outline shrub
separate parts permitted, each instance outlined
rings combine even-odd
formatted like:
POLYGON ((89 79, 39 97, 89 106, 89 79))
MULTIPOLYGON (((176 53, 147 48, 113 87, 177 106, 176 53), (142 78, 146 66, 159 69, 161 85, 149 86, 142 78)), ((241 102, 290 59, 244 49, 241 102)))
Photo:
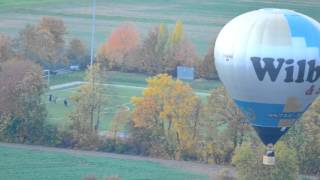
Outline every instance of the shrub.
POLYGON ((97 177, 94 175, 88 175, 83 178, 85 180, 97 180, 97 177))
POLYGON ((118 176, 109 176, 105 177, 105 180, 120 180, 120 177, 118 176))

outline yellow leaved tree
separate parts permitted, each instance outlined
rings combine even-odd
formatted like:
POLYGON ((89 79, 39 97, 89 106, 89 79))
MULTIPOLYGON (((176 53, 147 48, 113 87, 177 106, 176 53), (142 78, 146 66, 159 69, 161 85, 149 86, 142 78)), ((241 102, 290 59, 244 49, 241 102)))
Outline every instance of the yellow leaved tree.
POLYGON ((101 123, 103 108, 107 104, 106 90, 103 84, 103 81, 106 77, 101 69, 99 64, 94 64, 91 66, 89 66, 86 72, 86 78, 85 76, 86 83, 82 84, 75 94, 71 97, 71 101, 74 106, 74 110, 70 113, 69 118, 71 122, 71 128, 73 135, 74 139, 77 140, 77 146, 90 147, 95 147, 98 140, 97 136, 98 134, 101 123))
POLYGON ((182 153, 187 154, 191 151, 193 145, 195 145, 197 132, 198 134, 200 101, 193 91, 191 87, 178 80, 173 80, 168 74, 161 74, 147 80, 148 84, 141 97, 133 97, 132 101, 135 107, 133 114, 133 121, 134 127, 158 132, 156 138, 164 138, 167 145, 166 151, 170 158, 181 159, 182 153))
POLYGON ((187 37, 184 32, 184 27, 182 21, 177 21, 170 35, 166 51, 166 55, 164 59, 165 69, 164 67, 164 72, 170 73, 174 72, 177 66, 183 66, 194 67, 198 59, 199 59, 197 54, 195 48, 191 42, 187 37))
POLYGON ((170 39, 170 43, 174 44, 178 44, 183 38, 184 34, 183 31, 184 33, 183 25, 182 21, 177 21, 175 26, 171 34, 170 39))

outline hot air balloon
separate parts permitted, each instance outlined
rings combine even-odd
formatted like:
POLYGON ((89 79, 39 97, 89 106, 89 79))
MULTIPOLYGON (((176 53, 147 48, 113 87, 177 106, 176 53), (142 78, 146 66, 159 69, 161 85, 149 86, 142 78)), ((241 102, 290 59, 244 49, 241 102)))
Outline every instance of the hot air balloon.
POLYGON ((297 12, 285 9, 273 9, 262 9, 248 12, 234 18, 224 26, 217 37, 214 52, 215 62, 219 77, 237 106, 242 110, 249 122, 255 130, 263 143, 268 147, 267 156, 264 156, 263 164, 274 164, 274 157, 273 146, 301 116, 307 109, 320 92, 320 24, 312 18, 297 12))

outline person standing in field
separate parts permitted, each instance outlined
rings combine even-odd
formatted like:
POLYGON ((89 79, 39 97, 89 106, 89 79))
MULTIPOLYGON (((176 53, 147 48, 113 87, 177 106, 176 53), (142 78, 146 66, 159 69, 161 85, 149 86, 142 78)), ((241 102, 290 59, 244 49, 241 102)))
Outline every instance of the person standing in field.
POLYGON ((53 97, 53 95, 51 93, 49 96, 49 102, 51 102, 53 97))
POLYGON ((68 107, 68 102, 66 97, 64 100, 64 106, 67 107, 68 107))

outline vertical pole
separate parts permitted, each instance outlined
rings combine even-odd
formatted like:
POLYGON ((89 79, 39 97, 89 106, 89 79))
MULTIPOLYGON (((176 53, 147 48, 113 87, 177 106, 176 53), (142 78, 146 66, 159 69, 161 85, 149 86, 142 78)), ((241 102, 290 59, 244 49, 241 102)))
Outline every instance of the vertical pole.
POLYGON ((94 65, 93 64, 94 56, 94 50, 95 46, 94 48, 95 42, 95 36, 96 26, 95 28, 96 24, 96 0, 93 0, 92 3, 92 25, 91 40, 91 51, 90 62, 90 66, 94 65))
POLYGON ((50 87, 50 71, 51 70, 47 71, 48 75, 48 87, 50 87))
MULTIPOLYGON (((89 82, 91 86, 91 90, 94 91, 95 79, 93 69, 94 51, 95 40, 95 36, 96 26, 95 28, 96 22, 96 0, 92 0, 92 27, 91 32, 92 30, 91 37, 91 44, 90 61, 90 67, 91 79, 89 79, 89 82)), ((93 111, 92 104, 91 104, 89 109, 90 115, 91 130, 93 130, 93 120, 94 122, 93 115, 93 111)), ((94 97, 96 96, 93 96, 93 102, 97 102, 96 101, 94 97)))

